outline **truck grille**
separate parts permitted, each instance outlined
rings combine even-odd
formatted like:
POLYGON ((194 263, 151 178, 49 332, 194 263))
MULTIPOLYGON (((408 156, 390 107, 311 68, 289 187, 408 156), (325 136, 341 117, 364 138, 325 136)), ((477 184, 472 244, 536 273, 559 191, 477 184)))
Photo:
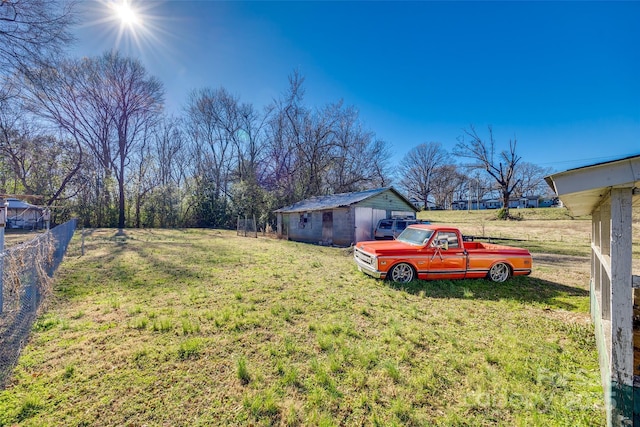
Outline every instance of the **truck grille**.
POLYGON ((363 263, 368 265, 373 266, 374 257, 364 252, 358 248, 355 248, 354 255, 355 258, 363 263))

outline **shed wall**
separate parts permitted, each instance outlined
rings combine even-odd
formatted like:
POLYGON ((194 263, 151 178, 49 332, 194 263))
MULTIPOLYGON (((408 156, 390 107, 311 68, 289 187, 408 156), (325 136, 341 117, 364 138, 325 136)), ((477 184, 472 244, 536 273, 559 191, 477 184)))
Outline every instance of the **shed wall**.
POLYGON ((401 214, 415 214, 416 208, 392 190, 387 189, 381 193, 342 207, 330 207, 313 209, 314 203, 309 204, 309 211, 300 211, 299 205, 294 212, 286 212, 291 206, 278 211, 278 234, 292 240, 312 243, 327 242, 342 246, 348 246, 353 243, 363 240, 371 240, 373 236, 373 228, 379 219, 401 214), (323 214, 331 212, 332 223, 328 232, 326 223, 323 231, 323 214), (301 220, 301 214, 306 220, 301 220))
POLYGON ((304 218, 305 213, 283 213, 283 219, 288 225, 288 238, 296 241, 318 243, 322 238, 322 211, 317 212, 310 212, 306 213, 307 217, 307 221, 301 220, 301 216, 304 218))
POLYGON ((352 208, 338 208, 333 210, 333 243, 340 246, 348 246, 355 241, 355 216, 352 208))
POLYGON ((383 219, 388 217, 386 209, 375 209, 368 207, 356 206, 353 211, 352 211, 355 217, 354 221, 355 223, 355 241, 356 243, 361 241, 374 240, 374 229, 380 219, 383 219))
POLYGON ((414 212, 415 208, 397 196, 391 191, 386 191, 382 193, 364 200, 356 205, 360 207, 369 207, 375 209, 386 210, 389 217, 393 211, 409 211, 414 212))
POLYGON ((338 208, 307 213, 307 222, 300 222, 301 213, 286 213, 282 214, 283 220, 288 224, 289 228, 288 238, 295 241, 311 243, 316 243, 323 242, 323 213, 327 212, 331 212, 333 216, 333 223, 331 243, 341 246, 348 246, 354 242, 355 236, 354 214, 350 208, 338 208))
POLYGON ((28 209, 20 208, 7 208, 7 228, 32 228, 42 224, 41 220, 42 214, 42 209, 26 208, 28 209))

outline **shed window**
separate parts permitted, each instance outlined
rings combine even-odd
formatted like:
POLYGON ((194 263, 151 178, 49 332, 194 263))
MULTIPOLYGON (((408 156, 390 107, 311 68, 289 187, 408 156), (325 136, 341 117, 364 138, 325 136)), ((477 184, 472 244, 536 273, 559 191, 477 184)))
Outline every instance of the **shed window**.
POLYGON ((310 227, 311 223, 311 217, 312 213, 310 212, 300 213, 299 228, 305 228, 308 224, 310 227))

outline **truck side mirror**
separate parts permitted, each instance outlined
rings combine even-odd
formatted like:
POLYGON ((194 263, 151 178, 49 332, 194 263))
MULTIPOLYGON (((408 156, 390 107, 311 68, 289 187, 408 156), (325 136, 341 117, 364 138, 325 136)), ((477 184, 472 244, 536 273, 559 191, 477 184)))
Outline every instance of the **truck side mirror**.
POLYGON ((439 239, 436 244, 436 247, 446 251, 447 249, 448 251, 448 240, 446 239, 439 239))

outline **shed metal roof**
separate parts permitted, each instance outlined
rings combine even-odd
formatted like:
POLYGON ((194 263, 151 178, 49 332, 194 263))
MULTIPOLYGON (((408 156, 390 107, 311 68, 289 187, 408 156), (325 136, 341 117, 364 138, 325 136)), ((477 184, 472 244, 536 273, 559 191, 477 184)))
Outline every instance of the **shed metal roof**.
POLYGON ((276 210, 273 212, 280 213, 289 213, 313 211, 323 210, 350 206, 357 203, 380 194, 386 191, 391 191, 409 205, 415 211, 419 211, 411 202, 392 187, 385 187, 376 189, 357 192, 344 193, 322 196, 316 196, 276 210))
POLYGON ((617 160, 582 167, 551 175, 545 178, 546 182, 556 193, 565 205, 576 216, 591 214, 608 194, 611 188, 624 188, 629 187, 634 188, 633 206, 636 207, 640 205, 640 167, 640 155, 636 155, 617 160))

